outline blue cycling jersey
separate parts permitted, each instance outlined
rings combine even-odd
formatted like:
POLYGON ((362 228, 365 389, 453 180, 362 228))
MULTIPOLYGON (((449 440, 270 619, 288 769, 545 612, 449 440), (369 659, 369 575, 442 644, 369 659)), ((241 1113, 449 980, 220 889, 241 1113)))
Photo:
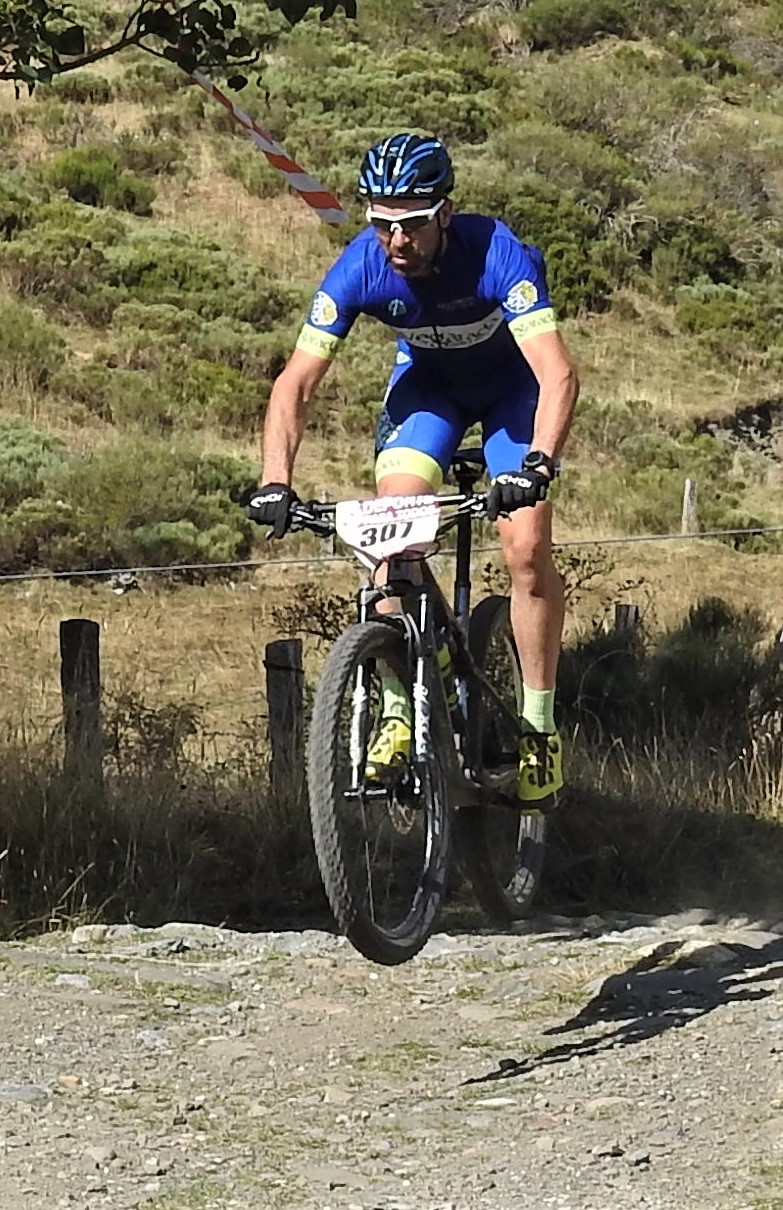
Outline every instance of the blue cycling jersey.
POLYGON ((476 214, 457 214, 447 228, 445 247, 427 277, 406 277, 394 270, 375 232, 370 227, 353 240, 324 277, 296 347, 330 360, 360 313, 375 317, 395 331, 398 345, 396 361, 383 402, 376 437, 378 480, 397 474, 416 475, 437 489, 467 426, 479 421, 490 475, 519 468, 530 445, 539 385, 520 347, 528 338, 557 329, 547 287, 543 256, 538 248, 521 242, 502 221, 476 214))
POLYGON ((477 214, 456 214, 447 229, 446 246, 428 277, 407 278, 393 269, 373 229, 365 229, 346 248, 329 271, 316 294, 297 346, 330 359, 361 312, 376 318, 393 329, 398 339, 398 364, 409 365, 441 385, 448 384, 461 395, 481 381, 512 375, 517 380, 528 378, 531 392, 537 388, 518 343, 540 332, 554 331, 556 323, 548 293, 543 256, 538 248, 521 242, 502 221, 477 214))

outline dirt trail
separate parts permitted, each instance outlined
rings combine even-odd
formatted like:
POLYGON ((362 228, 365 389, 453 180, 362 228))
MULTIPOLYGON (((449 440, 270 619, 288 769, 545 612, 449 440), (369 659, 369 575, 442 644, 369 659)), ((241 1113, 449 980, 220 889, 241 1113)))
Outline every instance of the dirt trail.
POLYGON ((419 958, 399 969, 373 967, 327 932, 245 934, 177 923, 158 930, 95 926, 0 948, 2 1210, 111 1207, 340 1210, 606 1210, 606 1206, 704 1210, 782 1210, 783 1194, 783 925, 712 919, 703 911, 668 917, 536 918, 514 934, 438 934, 419 958))

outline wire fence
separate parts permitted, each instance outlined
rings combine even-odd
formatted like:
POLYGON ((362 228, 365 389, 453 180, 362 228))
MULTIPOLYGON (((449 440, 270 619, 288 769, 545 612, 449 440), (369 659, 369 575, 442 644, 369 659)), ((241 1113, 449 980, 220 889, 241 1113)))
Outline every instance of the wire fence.
MULTIPOLYGON (((246 570, 287 566, 314 566, 338 562, 353 561, 354 555, 350 552, 311 557, 273 558, 265 559, 118 567, 99 569, 69 569, 54 571, 47 570, 0 574, 0 584, 6 583, 45 580, 73 580, 85 578, 112 578, 124 576, 246 570)), ((673 541, 687 541, 729 537, 744 538, 779 533, 783 533, 783 525, 708 530, 688 533, 665 533, 609 536, 592 539, 576 539, 553 543, 555 549, 599 547, 613 545, 673 541)), ((499 553, 501 548, 498 544, 473 547, 473 554, 486 554, 499 553)), ((454 553, 450 550, 440 550, 432 557, 441 557, 454 553)))

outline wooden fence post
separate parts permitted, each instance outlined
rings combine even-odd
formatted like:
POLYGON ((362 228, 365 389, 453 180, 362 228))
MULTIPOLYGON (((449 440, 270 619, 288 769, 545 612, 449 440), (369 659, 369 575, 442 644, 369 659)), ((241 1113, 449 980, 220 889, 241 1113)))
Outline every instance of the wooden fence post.
POLYGON ((625 604, 615 603, 615 614, 614 629, 615 633, 626 633, 631 632, 636 629, 640 621, 639 606, 634 604, 625 604))
POLYGON ((102 738, 100 716, 100 694, 99 623, 86 619, 79 618, 65 620, 60 623, 61 686, 62 692, 65 747, 65 769, 73 775, 92 782, 99 788, 103 787, 102 750, 102 738))
POLYGON ((697 481, 690 478, 685 478, 682 507, 681 534, 697 533, 699 528, 698 523, 698 490, 697 481))
POLYGON ((272 641, 266 646, 264 663, 266 670, 268 713, 268 731, 271 750, 270 780, 273 797, 299 802, 302 798, 305 784, 304 725, 304 677, 302 661, 302 641, 298 639, 272 641))

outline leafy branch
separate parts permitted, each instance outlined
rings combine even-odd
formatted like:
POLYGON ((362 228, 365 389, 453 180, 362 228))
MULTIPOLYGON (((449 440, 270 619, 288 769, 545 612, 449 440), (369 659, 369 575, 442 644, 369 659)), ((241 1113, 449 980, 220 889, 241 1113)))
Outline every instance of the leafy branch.
MULTIPOLYGON (((122 33, 112 41, 90 48, 84 24, 78 19, 72 5, 40 0, 0 0, 0 80, 10 80, 31 90, 39 83, 48 83, 56 75, 89 65, 134 46, 175 63, 189 74, 196 70, 233 70, 255 64, 264 45, 237 34, 237 12, 232 4, 216 0, 141 0, 129 11, 122 33)), ((332 17, 340 7, 350 17, 356 16, 356 0, 264 0, 269 10, 281 12, 292 25, 299 21, 312 9, 320 9, 322 21, 332 17)), ((229 82, 239 89, 247 80, 238 73, 229 82)))

